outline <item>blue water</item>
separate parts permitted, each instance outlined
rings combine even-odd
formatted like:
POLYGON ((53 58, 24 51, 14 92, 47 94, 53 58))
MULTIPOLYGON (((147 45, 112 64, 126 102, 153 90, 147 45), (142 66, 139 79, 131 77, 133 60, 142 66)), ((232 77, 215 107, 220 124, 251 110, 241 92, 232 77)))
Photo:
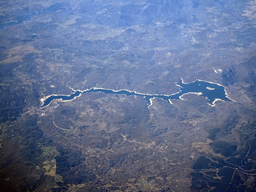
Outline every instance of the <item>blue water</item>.
POLYGON ((147 102, 150 102, 150 99, 156 97, 156 98, 160 98, 167 101, 170 99, 180 99, 181 96, 188 93, 201 93, 200 97, 201 96, 203 96, 207 98, 209 103, 212 104, 214 103, 215 99, 220 99, 226 101, 230 101, 230 99, 226 96, 225 89, 223 86, 216 84, 203 81, 199 80, 196 81, 191 83, 186 84, 181 82, 177 83, 180 87, 180 91, 177 93, 171 95, 155 94, 137 93, 133 91, 123 90, 113 90, 101 88, 93 88, 83 91, 76 91, 70 95, 59 95, 49 96, 43 103, 42 107, 49 105, 53 100, 57 99, 61 99, 65 101, 74 99, 75 97, 79 96, 84 93, 101 92, 107 94, 121 94, 129 96, 140 96, 144 97, 147 102))

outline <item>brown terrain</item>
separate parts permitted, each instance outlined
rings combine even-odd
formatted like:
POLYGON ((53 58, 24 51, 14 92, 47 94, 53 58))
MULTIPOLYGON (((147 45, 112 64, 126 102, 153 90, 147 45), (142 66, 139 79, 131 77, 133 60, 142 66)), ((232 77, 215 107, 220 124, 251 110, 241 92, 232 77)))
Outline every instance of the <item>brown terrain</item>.
POLYGON ((41 1, 25 2, 17 0, 2 6, 1 16, 8 15, 11 19, 2 23, 7 23, 18 19, 12 15, 35 15, 19 24, 7 26, 0 29, 1 37, 1 70, 0 161, 0 183, 6 191, 139 191, 147 192, 152 191, 252 191, 256 190, 256 90, 256 55, 255 2, 244 2, 232 7, 228 4, 207 4, 201 1, 196 4, 189 4, 180 8, 180 18, 186 18, 187 22, 171 20, 161 23, 161 17, 150 20, 150 24, 143 24, 143 14, 154 14, 148 9, 151 5, 150 1, 121 1, 117 4, 111 1, 91 1, 101 6, 92 7, 81 1, 41 1), (151 94, 174 94, 180 90, 176 83, 182 78, 187 84, 198 79, 219 84, 225 86, 226 95, 233 101, 216 101, 214 106, 209 105, 207 98, 193 94, 184 95, 182 99, 169 102, 154 97, 150 106, 143 97, 100 93, 85 93, 71 101, 54 100, 47 106, 41 107, 40 99, 52 94, 71 95, 72 89, 83 90, 95 87, 118 90, 124 89, 151 94), (118 18, 115 14, 132 14, 130 21, 125 16, 118 18), (192 12, 199 21, 193 21, 192 12), (216 183, 224 188, 216 188, 216 183), (137 5, 130 9, 128 5, 137 5))

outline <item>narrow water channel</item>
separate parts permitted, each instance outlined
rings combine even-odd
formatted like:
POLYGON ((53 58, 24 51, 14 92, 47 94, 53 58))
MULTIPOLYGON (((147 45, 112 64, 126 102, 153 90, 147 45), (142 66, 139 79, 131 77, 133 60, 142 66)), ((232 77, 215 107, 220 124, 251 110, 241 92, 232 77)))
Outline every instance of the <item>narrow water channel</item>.
POLYGON ((70 95, 51 95, 41 100, 42 102, 42 107, 49 105, 53 100, 55 100, 59 99, 65 101, 72 100, 81 95, 82 94, 96 92, 101 92, 107 94, 121 94, 129 96, 140 96, 144 97, 147 102, 150 102, 151 97, 152 98, 160 98, 167 101, 173 99, 181 99, 182 96, 186 94, 190 94, 191 93, 206 97, 209 101, 209 104, 213 105, 216 100, 232 101, 227 97, 225 90, 225 87, 221 85, 213 83, 200 80, 196 80, 196 81, 186 84, 181 81, 176 84, 180 87, 180 91, 176 93, 171 95, 159 94, 154 94, 140 93, 135 91, 125 90, 119 90, 100 88, 93 88, 81 91, 77 90, 75 91, 70 95))

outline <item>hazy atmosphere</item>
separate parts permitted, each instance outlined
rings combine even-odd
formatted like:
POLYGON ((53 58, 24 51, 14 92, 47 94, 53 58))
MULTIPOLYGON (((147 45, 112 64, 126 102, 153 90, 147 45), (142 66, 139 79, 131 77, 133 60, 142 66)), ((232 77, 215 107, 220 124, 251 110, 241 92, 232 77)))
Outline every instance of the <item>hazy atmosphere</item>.
POLYGON ((0 189, 4 192, 65 192, 234 192, 256 192, 256 0, 86 0, 1 0, 0 6, 0 189))

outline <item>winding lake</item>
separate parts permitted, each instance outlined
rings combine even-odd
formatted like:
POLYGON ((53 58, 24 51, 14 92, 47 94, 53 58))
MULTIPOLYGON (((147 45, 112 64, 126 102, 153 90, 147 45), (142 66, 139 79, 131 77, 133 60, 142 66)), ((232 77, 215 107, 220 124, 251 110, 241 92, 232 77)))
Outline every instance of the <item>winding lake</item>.
POLYGON ((93 88, 81 91, 77 90, 75 91, 70 95, 51 95, 45 98, 46 99, 41 99, 42 103, 42 107, 49 105, 53 100, 58 100, 67 101, 72 100, 84 93, 101 92, 107 94, 121 94, 129 96, 140 96, 144 97, 147 102, 150 102, 150 99, 155 98, 160 98, 164 100, 168 101, 172 99, 181 99, 183 95, 190 94, 197 94, 205 97, 209 100, 209 104, 213 105, 217 99, 218 100, 231 101, 227 96, 225 91, 225 87, 221 85, 213 83, 200 80, 196 80, 196 81, 186 84, 181 81, 176 84, 180 87, 180 91, 176 93, 171 95, 159 94, 154 94, 140 93, 135 91, 125 90, 117 90, 101 88, 93 88))

